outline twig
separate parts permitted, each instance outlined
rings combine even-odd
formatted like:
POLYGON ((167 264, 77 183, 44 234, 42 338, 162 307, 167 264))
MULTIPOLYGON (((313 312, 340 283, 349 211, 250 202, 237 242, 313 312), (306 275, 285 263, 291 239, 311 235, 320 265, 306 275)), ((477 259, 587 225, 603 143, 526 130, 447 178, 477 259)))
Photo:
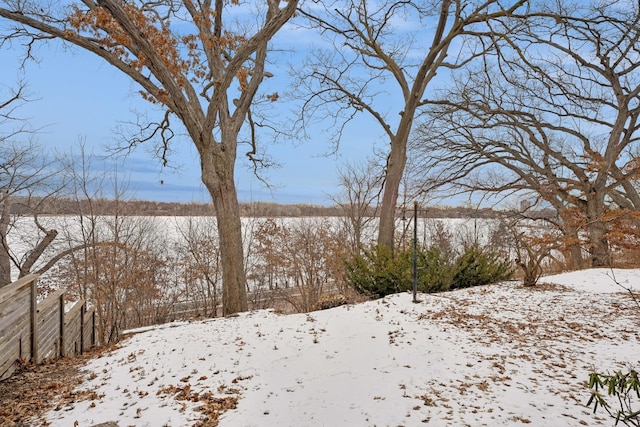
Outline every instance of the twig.
POLYGON ((613 268, 611 268, 611 272, 609 275, 607 272, 607 276, 611 278, 618 286, 627 291, 638 308, 640 309, 640 302, 637 297, 634 293, 632 289, 623 285, 616 279, 615 274, 613 268))

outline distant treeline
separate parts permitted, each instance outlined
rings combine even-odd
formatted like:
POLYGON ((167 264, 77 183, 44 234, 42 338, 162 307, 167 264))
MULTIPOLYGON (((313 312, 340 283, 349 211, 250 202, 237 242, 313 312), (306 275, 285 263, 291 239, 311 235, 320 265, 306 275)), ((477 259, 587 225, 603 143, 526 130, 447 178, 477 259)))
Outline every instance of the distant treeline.
MULTIPOLYGON (((44 203, 34 203, 33 199, 27 200, 16 197, 12 200, 11 213, 16 214, 29 214, 33 212, 31 206, 38 205, 38 214, 51 215, 117 215, 162 216, 213 216, 213 204, 193 202, 187 203, 138 200, 123 200, 100 199, 88 201, 79 201, 71 199, 59 199, 49 200, 44 203)), ((246 217, 333 217, 344 216, 348 210, 338 205, 327 206, 310 204, 283 204, 272 202, 249 202, 240 204, 241 216, 246 217)), ((439 207, 421 206, 418 213, 420 217, 439 218, 496 218, 499 212, 489 208, 455 207, 439 207)), ((410 218, 414 215, 412 208, 403 209, 399 207, 397 216, 410 218)), ((553 211, 544 211, 528 212, 529 216, 537 217, 552 216, 553 211)), ((375 215, 375 211, 371 209, 370 215, 375 215)))

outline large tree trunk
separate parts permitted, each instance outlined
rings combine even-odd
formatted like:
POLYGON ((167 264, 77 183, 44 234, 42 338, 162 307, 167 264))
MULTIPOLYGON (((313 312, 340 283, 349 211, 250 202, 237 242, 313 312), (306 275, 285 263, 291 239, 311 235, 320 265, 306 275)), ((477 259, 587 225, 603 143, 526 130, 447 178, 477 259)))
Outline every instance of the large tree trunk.
POLYGON ((0 288, 9 285, 11 282, 11 266, 10 259, 4 247, 5 246, 0 246, 0 288))
POLYGON ((591 259, 591 267, 611 267, 611 260, 609 243, 606 237, 607 229, 605 224, 601 220, 596 220, 589 223, 588 227, 589 245, 589 252, 591 259))
POLYGON ((582 250, 581 246, 576 244, 571 244, 568 249, 568 266, 570 270, 580 270, 584 268, 584 260, 582 254, 582 250))
POLYGON ((239 205, 233 175, 235 157, 222 159, 220 155, 202 155, 202 179, 212 198, 216 214, 222 266, 223 300, 223 315, 228 315, 248 310, 244 264, 242 234, 239 205))
POLYGON ((3 199, 0 199, 1 206, 0 207, 0 288, 1 288, 11 283, 11 260, 7 251, 8 247, 7 236, 9 223, 8 204, 6 192, 3 192, 0 196, 3 199))
POLYGON ((405 122, 404 119, 399 127, 399 133, 392 139, 390 152, 386 170, 383 196, 381 204, 379 228, 378 241, 378 245, 394 250, 395 214, 399 191, 400 184, 403 176, 407 160, 407 141, 412 121, 405 122))
POLYGON ((610 267, 611 263, 610 250, 608 242, 605 238, 601 238, 593 242, 590 251, 591 259, 593 267, 610 267))
POLYGON ((562 229, 563 237, 563 243, 561 251, 567 268, 572 271, 584 269, 583 249, 579 235, 579 230, 575 227, 571 225, 566 225, 570 222, 565 219, 562 229))
POLYGON ((604 192, 596 192, 593 189, 587 200, 587 230, 589 242, 589 250, 592 267, 611 267, 611 261, 609 244, 606 235, 608 230, 606 224, 601 220, 601 216, 604 210, 604 192))

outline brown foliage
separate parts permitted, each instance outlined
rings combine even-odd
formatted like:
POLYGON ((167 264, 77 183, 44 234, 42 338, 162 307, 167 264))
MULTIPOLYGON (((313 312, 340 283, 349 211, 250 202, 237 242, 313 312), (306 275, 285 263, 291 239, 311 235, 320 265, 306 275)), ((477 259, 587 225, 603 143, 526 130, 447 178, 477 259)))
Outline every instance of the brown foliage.
POLYGON ((237 395, 218 397, 214 396, 212 392, 208 391, 200 393, 195 392, 191 389, 191 385, 187 383, 186 385, 180 385, 176 386, 172 385, 167 386, 161 389, 157 394, 166 394, 173 395, 176 400, 181 401, 188 401, 202 404, 195 409, 200 412, 204 415, 193 425, 196 427, 216 427, 219 422, 219 418, 222 413, 226 411, 237 407, 238 399, 237 395))
POLYGON ((105 343, 117 341, 122 331, 126 329, 169 321, 169 315, 172 304, 177 297, 176 289, 171 282, 170 266, 172 261, 166 251, 166 245, 156 234, 147 222, 140 218, 126 217, 105 218, 106 224, 100 224, 91 234, 102 233, 112 244, 89 247, 80 252, 75 252, 58 273, 58 279, 79 296, 88 300, 95 306, 98 317, 98 342, 105 343))
POLYGON ((270 290, 276 291, 284 298, 299 312, 307 312, 317 309, 320 299, 325 292, 342 291, 343 265, 342 261, 348 249, 347 239, 337 233, 327 220, 316 221, 304 220, 294 223, 278 222, 273 219, 268 219, 259 225, 256 235, 255 255, 260 259, 249 277, 256 282, 258 287, 266 287, 270 290))
POLYGON ((613 264, 617 267, 625 268, 640 267, 640 212, 621 209, 610 209, 602 216, 602 220, 608 224, 608 230, 606 237, 610 244, 612 253, 613 264))
MULTIPOLYGON (((605 206, 603 212, 596 220, 604 224, 606 231, 604 238, 609 243, 611 263, 613 267, 638 267, 640 260, 640 211, 625 209, 613 206, 605 206)), ((595 243, 590 241, 586 231, 589 221, 583 210, 577 207, 573 207, 561 210, 562 226, 561 250, 566 253, 571 246, 578 246, 586 251, 593 247, 595 243), (566 230, 575 230, 573 234, 568 234, 566 230)))
POLYGON ((180 272, 181 279, 185 285, 183 298, 190 303, 195 315, 207 317, 216 317, 218 313, 218 306, 221 302, 221 293, 219 289, 221 280, 221 262, 219 246, 217 238, 215 221, 210 218, 189 218, 186 225, 179 230, 182 238, 176 245, 177 255, 175 269, 180 272))
POLYGON ((10 426, 35 425, 35 420, 47 411, 52 409, 59 410, 71 403, 84 400, 92 400, 100 397, 93 391, 73 391, 76 387, 82 383, 82 375, 81 368, 92 358, 105 349, 90 352, 80 356, 70 357, 59 359, 47 364, 39 365, 24 364, 18 373, 7 379, 0 382, 0 426, 10 426))
MULTIPOLYGON (((122 7, 128 18, 155 50, 165 66, 180 85, 187 83, 184 74, 189 70, 202 77, 206 70, 201 64, 199 55, 195 53, 198 46, 194 43, 195 35, 188 35, 181 38, 174 35, 168 28, 166 23, 161 21, 156 14, 149 11, 145 12, 132 4, 126 4, 122 7), (184 46, 189 50, 188 59, 183 59, 179 49, 184 46)), ((76 6, 74 11, 69 18, 69 25, 80 33, 87 32, 105 49, 111 52, 138 72, 144 68, 148 59, 134 46, 130 35, 121 26, 107 9, 103 7, 98 7, 88 10, 81 10, 76 6), (130 52, 138 52, 137 56, 131 56, 130 52)), ((160 92, 152 94, 158 102, 166 105, 168 98, 160 92)))

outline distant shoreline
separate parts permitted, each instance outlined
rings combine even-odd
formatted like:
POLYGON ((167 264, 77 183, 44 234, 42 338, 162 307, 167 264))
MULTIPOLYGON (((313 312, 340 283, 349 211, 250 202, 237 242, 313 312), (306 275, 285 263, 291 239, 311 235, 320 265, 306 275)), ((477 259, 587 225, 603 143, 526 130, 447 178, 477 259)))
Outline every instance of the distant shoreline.
MULTIPOLYGON (((124 200, 101 199, 88 201, 62 198, 48 201, 37 214, 52 216, 79 215, 111 215, 140 216, 213 216, 214 208, 212 203, 190 202, 167 202, 140 200, 124 200)), ((345 217, 350 210, 339 205, 328 206, 309 204, 287 204, 272 202, 240 202, 240 217, 345 217)), ((503 211, 485 208, 440 206, 425 206, 420 208, 419 216, 429 218, 498 218, 503 211)), ((21 201, 20 197, 14 197, 12 201, 11 213, 15 215, 29 215, 30 212, 21 201)), ((551 210, 529 210, 526 215, 533 218, 554 217, 555 213, 551 210)), ((398 217, 410 217, 413 209, 398 207, 398 217)), ((375 207, 370 207, 364 216, 378 216, 375 207)))

